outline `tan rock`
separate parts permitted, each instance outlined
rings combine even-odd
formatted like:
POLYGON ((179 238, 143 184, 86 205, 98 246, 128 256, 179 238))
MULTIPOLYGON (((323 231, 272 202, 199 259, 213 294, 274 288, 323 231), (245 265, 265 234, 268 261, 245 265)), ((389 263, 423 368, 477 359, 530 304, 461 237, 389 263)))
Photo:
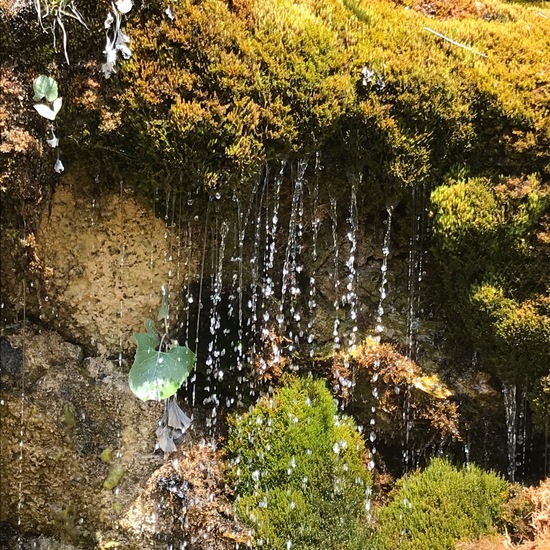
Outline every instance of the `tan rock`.
POLYGON ((50 206, 43 214, 36 237, 36 264, 41 272, 36 283, 36 300, 29 299, 31 312, 47 324, 78 343, 112 355, 135 346, 132 333, 140 330, 146 318, 156 318, 160 305, 162 285, 171 289, 171 304, 173 313, 177 312, 178 282, 182 280, 175 258, 183 252, 176 249, 180 242, 163 221, 156 217, 150 205, 138 199, 133 192, 125 188, 94 193, 93 184, 86 175, 75 172, 63 179, 56 189, 50 206))

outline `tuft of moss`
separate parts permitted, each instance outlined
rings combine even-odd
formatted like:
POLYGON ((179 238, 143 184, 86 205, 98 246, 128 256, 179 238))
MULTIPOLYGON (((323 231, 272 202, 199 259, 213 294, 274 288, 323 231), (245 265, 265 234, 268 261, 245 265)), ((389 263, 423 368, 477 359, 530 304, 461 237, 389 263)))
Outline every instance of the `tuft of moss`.
POLYGON ((417 471, 399 480, 388 504, 379 511, 373 548, 377 550, 387 550, 391 548, 398 548, 406 550, 454 550, 456 541, 476 539, 484 535, 496 532, 496 527, 502 516, 509 489, 508 483, 496 474, 484 472, 474 465, 458 469, 443 459, 434 459, 424 471, 417 471))
POLYGON ((230 477, 237 493, 237 511, 245 523, 254 528, 256 544, 260 547, 270 549, 286 548, 289 540, 293 548, 331 548, 335 549, 364 548, 366 537, 364 524, 367 498, 370 493, 371 478, 363 462, 364 442, 352 419, 339 415, 333 398, 323 381, 298 378, 276 391, 272 398, 262 398, 250 412, 232 417, 226 451, 230 466, 230 477))

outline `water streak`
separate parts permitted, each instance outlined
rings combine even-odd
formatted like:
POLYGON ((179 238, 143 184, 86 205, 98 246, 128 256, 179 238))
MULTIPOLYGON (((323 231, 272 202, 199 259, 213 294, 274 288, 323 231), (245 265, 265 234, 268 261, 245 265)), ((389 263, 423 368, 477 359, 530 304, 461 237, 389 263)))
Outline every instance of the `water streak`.
POLYGON ((502 387, 505 412, 505 416, 507 439, 507 460, 508 458, 507 472, 508 478, 510 482, 514 482, 516 470, 517 431, 517 388, 516 384, 508 383, 504 383, 502 387))
MULTIPOLYGON (((385 330, 383 321, 384 315, 384 303, 387 297, 387 289, 388 281, 387 274, 390 251, 391 231, 393 210, 393 206, 387 206, 387 214, 386 227, 383 242, 382 251, 381 280, 379 290, 379 299, 376 317, 375 332, 374 340, 379 344, 385 330)), ((378 383, 381 360, 379 352, 377 351, 373 367, 373 373, 371 379, 372 388, 372 393, 374 400, 374 404, 371 408, 370 430, 369 437, 371 445, 371 456, 368 465, 369 470, 373 470, 375 466, 374 458, 377 451, 375 443, 377 437, 375 428, 376 426, 376 415, 379 399, 379 392, 378 383)))

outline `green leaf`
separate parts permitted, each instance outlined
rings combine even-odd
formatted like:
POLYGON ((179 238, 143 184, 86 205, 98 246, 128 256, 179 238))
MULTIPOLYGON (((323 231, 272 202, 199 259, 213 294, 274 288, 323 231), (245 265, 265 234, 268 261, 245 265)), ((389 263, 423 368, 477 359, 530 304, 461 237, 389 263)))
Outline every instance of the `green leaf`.
POLYGON ((57 99, 58 95, 58 86, 56 81, 52 78, 44 75, 40 75, 34 80, 33 85, 35 95, 34 96, 34 101, 39 101, 45 97, 48 102, 53 102, 57 99))
POLYGON ((147 320, 144 324, 147 329, 147 333, 133 333, 138 345, 135 358, 129 376, 129 384, 132 391, 137 397, 145 401, 166 399, 176 393, 188 376, 194 364, 195 354, 185 346, 177 346, 166 352, 156 350, 159 344, 159 337, 153 327, 153 321, 147 320))

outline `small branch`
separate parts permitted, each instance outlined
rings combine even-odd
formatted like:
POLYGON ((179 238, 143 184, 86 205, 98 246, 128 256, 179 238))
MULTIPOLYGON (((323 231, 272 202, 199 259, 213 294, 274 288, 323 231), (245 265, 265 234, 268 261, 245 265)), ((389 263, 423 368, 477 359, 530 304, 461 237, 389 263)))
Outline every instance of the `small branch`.
POLYGON ((456 46, 460 47, 469 51, 484 58, 489 58, 486 54, 480 52, 470 47, 456 41, 424 25, 424 29, 433 34, 443 39, 456 46))

